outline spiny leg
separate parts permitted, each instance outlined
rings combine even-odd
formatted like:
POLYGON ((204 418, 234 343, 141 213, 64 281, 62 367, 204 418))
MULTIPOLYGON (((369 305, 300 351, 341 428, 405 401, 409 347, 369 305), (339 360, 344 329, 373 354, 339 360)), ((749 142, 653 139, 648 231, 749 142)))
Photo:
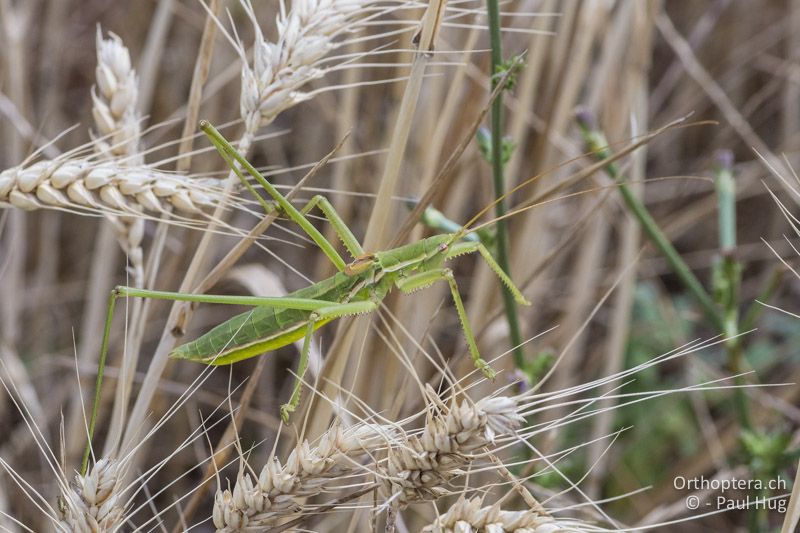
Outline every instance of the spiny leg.
POLYGON ((370 300, 331 305, 318 309, 309 316, 299 362, 297 374, 294 381, 292 393, 289 402, 281 406, 280 411, 282 420, 287 424, 291 414, 295 411, 300 402, 304 374, 307 370, 312 336, 316 322, 323 320, 330 320, 344 316, 371 312, 377 310, 378 304, 370 300))
POLYGON ((321 195, 315 195, 300 211, 304 216, 315 207, 319 207, 350 254, 355 259, 364 255, 364 251, 360 244, 341 217, 327 198, 321 195))
POLYGON ((527 300, 509 277, 502 269, 483 244, 479 242, 458 242, 450 245, 446 257, 447 260, 466 254, 472 253, 478 251, 488 265, 495 273, 504 285, 506 285, 512 294, 516 302, 522 305, 531 305, 531 302, 527 300))
POLYGON ((207 121, 201 121, 200 127, 209 138, 212 143, 249 191, 256 195, 262 205, 267 205, 263 198, 259 195, 245 177, 240 169, 234 162, 238 162, 267 192, 287 215, 291 219, 298 224, 326 255, 339 271, 344 271, 346 264, 334 247, 311 223, 305 216, 301 213, 251 164, 207 121))
POLYGON ((396 286, 403 292, 408 293, 427 287, 437 281, 446 280, 449 285, 456 308, 474 365, 490 380, 494 380, 496 373, 486 361, 481 358, 473 332, 468 320, 461 296, 452 272, 449 268, 439 268, 407 277, 396 282, 396 286))

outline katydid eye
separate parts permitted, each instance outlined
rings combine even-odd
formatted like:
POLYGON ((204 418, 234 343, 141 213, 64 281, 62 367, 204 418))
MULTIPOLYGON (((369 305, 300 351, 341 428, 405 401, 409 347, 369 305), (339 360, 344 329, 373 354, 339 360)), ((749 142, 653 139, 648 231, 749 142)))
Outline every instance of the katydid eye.
POLYGON ((449 245, 445 243, 441 243, 438 248, 440 252, 443 252, 447 250, 448 246, 449 245))

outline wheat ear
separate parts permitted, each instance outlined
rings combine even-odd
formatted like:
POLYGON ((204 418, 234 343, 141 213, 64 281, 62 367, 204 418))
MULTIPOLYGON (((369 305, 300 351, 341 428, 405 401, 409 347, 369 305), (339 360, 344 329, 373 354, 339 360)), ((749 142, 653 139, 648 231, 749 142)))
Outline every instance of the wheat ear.
POLYGON ((371 424, 360 424, 347 429, 336 423, 320 439, 318 444, 313 447, 305 440, 293 450, 284 465, 275 457, 268 461, 255 482, 249 473, 240 473, 233 490, 219 490, 216 495, 213 511, 213 521, 218 533, 230 533, 242 531, 258 531, 277 522, 302 509, 301 499, 322 493, 331 482, 340 483, 344 477, 364 475, 366 469, 358 463, 367 456, 381 453, 393 432, 393 428, 371 424))
MULTIPOLYGON (((359 18, 369 0, 295 0, 289 13, 282 2, 280 13, 276 23, 279 37, 275 43, 265 40, 249 2, 243 3, 255 27, 254 57, 252 67, 244 61, 240 104, 242 117, 245 121, 247 131, 252 131, 273 121, 279 113, 311 97, 307 94, 299 89, 312 80, 323 76, 327 70, 321 65, 321 60, 340 44, 335 40, 340 33, 356 31, 359 18)), ((244 58, 244 46, 239 46, 240 53, 244 58)))
POLYGON ((97 132, 92 132, 95 152, 110 160, 124 159, 133 166, 143 163, 139 154, 140 128, 141 121, 137 108, 138 95, 136 74, 132 66, 129 52, 119 37, 111 32, 109 39, 104 39, 98 26, 96 39, 97 53, 96 84, 92 89, 92 97, 93 105, 92 112, 97 132))
MULTIPOLYGON (((192 215, 220 203, 218 180, 198 180, 160 171, 144 165, 139 151, 140 119, 136 106, 137 97, 136 74, 132 68, 129 53, 119 37, 113 34, 104 40, 98 28, 96 86, 92 90, 93 114, 97 131, 92 133, 92 145, 98 157, 79 157, 72 154, 59 158, 23 164, 0 172, 0 204, 27 210, 51 208, 73 211, 96 211, 109 217, 130 215, 138 217, 143 212, 162 214, 175 209, 192 215)), ((126 251, 138 247, 142 232, 142 228, 130 228, 130 234, 122 244, 126 251)), ((119 223, 114 228, 120 231, 119 223)))
POLYGON ((143 212, 167 213, 171 207, 192 215, 218 203, 217 180, 194 180, 180 175, 167 173, 145 166, 131 167, 112 162, 103 162, 90 159, 64 159, 42 160, 30 165, 11 168, 0 173, 0 203, 27 210, 50 208, 69 210, 86 210, 115 215, 137 215, 143 212))
POLYGON ((483 506, 483 499, 479 497, 468 499, 462 497, 433 523, 422 529, 422 533, 587 533, 592 530, 575 521, 556 519, 541 515, 531 510, 513 511, 503 511, 498 503, 491 506, 483 506))
POLYGON ((408 437, 402 444, 391 448, 385 466, 381 466, 379 473, 383 479, 390 500, 402 506, 412 502, 433 500, 449 493, 445 486, 449 480, 465 472, 461 469, 474 459, 473 452, 496 443, 497 437, 512 436, 525 420, 519 413, 517 401, 512 397, 499 396, 480 399, 476 404, 467 399, 458 403, 453 399, 449 408, 440 404, 441 413, 429 416, 421 434, 408 437))
MULTIPOLYGON (((96 40, 97 57, 96 78, 97 83, 92 89, 92 113, 98 133, 92 132, 95 153, 110 161, 116 161, 123 166, 143 164, 143 158, 139 151, 141 118, 138 109, 138 97, 137 78, 131 62, 130 53, 120 37, 113 33, 105 40, 98 25, 96 40)), ((135 286, 142 286, 144 281, 144 261, 141 243, 144 233, 144 218, 107 215, 113 231, 131 266, 135 286)))
POLYGON ((116 530, 124 523, 125 507, 119 490, 123 474, 117 462, 109 459, 99 459, 84 477, 76 474, 74 481, 62 494, 59 500, 59 511, 61 515, 59 525, 62 531, 78 533, 97 533, 116 530))

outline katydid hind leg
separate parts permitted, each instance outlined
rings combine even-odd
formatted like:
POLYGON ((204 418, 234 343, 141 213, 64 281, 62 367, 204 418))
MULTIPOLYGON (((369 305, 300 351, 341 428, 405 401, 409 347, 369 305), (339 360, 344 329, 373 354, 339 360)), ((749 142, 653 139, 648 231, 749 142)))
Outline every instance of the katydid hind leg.
POLYGON ((88 428, 87 441, 82 460, 80 474, 85 475, 88 469, 88 463, 91 453, 93 435, 97 420, 99 407, 101 399, 102 384, 109 348, 109 342, 115 307, 116 300, 120 294, 116 287, 109 295, 107 310, 104 326, 100 357, 98 361, 98 369, 96 378, 94 396, 88 428))
POLYGON ((338 303, 333 301, 308 298, 299 298, 283 296, 248 296, 226 295, 196 294, 149 290, 123 286, 117 286, 112 293, 119 297, 137 297, 161 300, 192 302, 216 304, 239 305, 269 307, 288 309, 315 311, 338 303))
MULTIPOLYGON (((109 349, 109 340, 116 302, 120 297, 137 297, 164 300, 196 302, 205 303, 259 306, 309 311, 319 320, 374 310, 378 306, 373 302, 354 302, 350 304, 341 304, 331 301, 305 298, 238 296, 190 294, 150 290, 120 286, 112 290, 110 294, 100 355, 93 408, 89 426, 89 442, 84 453, 83 464, 88 465, 92 435, 96 421, 103 375, 109 349)), ((308 356, 309 342, 305 342, 301 355, 299 374, 301 378, 308 364, 308 356)), ((292 402, 296 405, 299 401, 299 384, 296 384, 292 402)), ((85 473, 86 465, 82 469, 85 473)))
POLYGON ((214 126, 205 121, 201 121, 201 128, 232 169, 243 182, 247 181, 239 167, 232 162, 235 161, 253 177, 275 201, 288 217, 301 227, 304 231, 317 245, 335 266, 340 271, 345 270, 346 264, 335 248, 313 225, 303 214, 299 211, 240 153, 236 149, 214 126))

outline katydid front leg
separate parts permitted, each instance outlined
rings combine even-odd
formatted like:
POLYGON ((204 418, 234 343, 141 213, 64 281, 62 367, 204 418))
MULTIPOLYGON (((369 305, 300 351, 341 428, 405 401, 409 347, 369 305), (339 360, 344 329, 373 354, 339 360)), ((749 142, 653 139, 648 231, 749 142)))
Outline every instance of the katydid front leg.
POLYGON ((518 304, 528 306, 532 303, 526 299, 519 289, 498 264, 491 254, 481 242, 467 242, 463 241, 450 245, 447 251, 446 260, 452 259, 456 257, 478 251, 486 263, 494 272, 503 284, 507 286, 515 300, 518 304))
POLYGON ((249 183, 243 174, 239 166, 244 169, 262 186, 289 218, 300 226, 325 254, 340 272, 345 270, 346 264, 334 247, 313 225, 303 214, 299 211, 250 163, 228 142, 216 128, 204 119, 199 126, 249 191, 259 197, 259 201, 264 205, 265 201, 249 183))

